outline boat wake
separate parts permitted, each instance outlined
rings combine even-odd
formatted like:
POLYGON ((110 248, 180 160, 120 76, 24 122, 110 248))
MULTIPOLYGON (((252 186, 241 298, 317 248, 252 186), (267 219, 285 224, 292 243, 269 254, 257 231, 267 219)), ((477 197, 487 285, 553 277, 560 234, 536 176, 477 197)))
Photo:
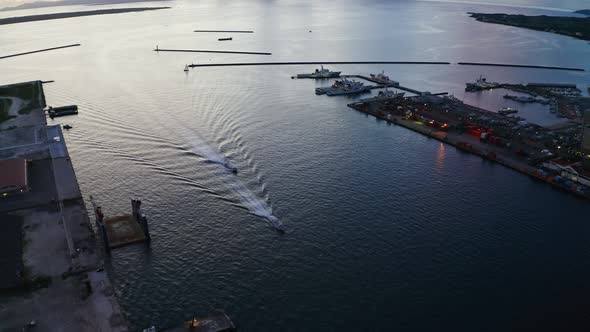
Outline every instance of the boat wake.
MULTIPOLYGON (((283 224, 278 217, 274 215, 270 206, 244 185, 237 176, 222 176, 224 184, 236 194, 239 198, 242 206, 246 208, 251 213, 268 221, 269 225, 280 233, 284 233, 285 231, 283 224)), ((199 136, 193 133, 190 137, 186 135, 186 139, 190 142, 191 152, 203 158, 207 161, 213 163, 223 166, 225 170, 229 170, 233 173, 237 173, 236 168, 231 165, 225 155, 212 147, 203 139, 199 136)))

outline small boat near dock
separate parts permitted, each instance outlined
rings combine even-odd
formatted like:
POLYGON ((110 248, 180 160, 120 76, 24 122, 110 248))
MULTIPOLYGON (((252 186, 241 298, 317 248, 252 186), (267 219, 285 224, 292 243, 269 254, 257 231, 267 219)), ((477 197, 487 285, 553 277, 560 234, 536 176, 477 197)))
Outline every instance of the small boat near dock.
POLYGON ((78 109, 77 105, 67 105, 69 106, 56 107, 52 107, 50 106, 47 111, 50 118, 52 119, 56 117, 79 114, 78 113, 78 109))
POLYGON ((218 38, 218 41, 229 41, 233 40, 233 37, 229 37, 225 38, 218 38))

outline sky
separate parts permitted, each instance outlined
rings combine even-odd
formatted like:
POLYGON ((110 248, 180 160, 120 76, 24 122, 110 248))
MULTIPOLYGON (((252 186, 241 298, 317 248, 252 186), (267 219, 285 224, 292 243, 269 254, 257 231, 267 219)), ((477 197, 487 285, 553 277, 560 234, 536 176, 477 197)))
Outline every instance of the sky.
MULTIPOLYGON (((504 4, 528 6, 532 6, 567 9, 590 9, 590 0, 498 0, 465 0, 465 2, 496 4, 504 4)), ((11 7, 27 3, 37 2, 40 0, 0 0, 0 8, 11 7)), ((61 1, 59 0, 42 0, 49 2, 61 1)), ((100 3, 102 0, 96 0, 95 3, 100 3)), ((446 1, 444 0, 430 0, 433 1, 446 1)), ((113 2, 112 0, 108 2, 113 2)), ((390 0, 395 1, 397 0, 390 0)))

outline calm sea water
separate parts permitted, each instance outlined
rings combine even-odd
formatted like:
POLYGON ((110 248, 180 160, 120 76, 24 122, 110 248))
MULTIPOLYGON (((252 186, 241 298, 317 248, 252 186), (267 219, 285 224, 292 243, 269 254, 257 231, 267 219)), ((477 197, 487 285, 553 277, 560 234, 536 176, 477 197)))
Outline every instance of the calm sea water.
MULTIPOLYGON (((587 330, 590 325, 590 204, 521 175, 399 127, 381 122, 345 107, 352 99, 314 95, 314 88, 331 83, 289 79, 291 75, 314 70, 308 66, 193 69, 186 75, 182 67, 190 62, 386 60, 507 62, 589 68, 590 51, 587 42, 550 34, 476 22, 465 14, 470 11, 560 14, 541 10, 430 2, 304 3, 276 1, 171 2, 170 10, 28 23, 0 27, 2 54, 80 42, 82 47, 2 60, 0 84, 37 79, 57 81, 44 87, 50 105, 79 104, 80 115, 48 122, 70 124, 75 128, 65 134, 84 196, 94 195, 109 214, 128 212, 131 198, 140 198, 149 217, 153 240, 149 250, 140 245, 115 250, 108 266, 122 304, 134 329, 174 325, 193 316, 225 309, 242 331, 416 331, 587 330), (153 47, 270 51, 273 56, 153 53, 153 47), (255 34, 234 35, 232 42, 217 42, 222 35, 192 33, 193 29, 253 29, 255 34), (272 216, 281 219, 289 233, 280 237, 267 223, 272 216), (227 157, 239 170, 238 176, 225 171, 217 162, 227 157)), ((590 80, 588 73, 517 69, 450 66, 349 66, 334 68, 349 73, 374 73, 383 70, 406 86, 434 92, 448 91, 468 102, 490 108, 503 107, 504 99, 463 92, 464 83, 483 75, 496 82, 574 82, 585 89, 590 80)), ((542 109, 526 111, 541 121, 552 121, 550 113, 542 109)))

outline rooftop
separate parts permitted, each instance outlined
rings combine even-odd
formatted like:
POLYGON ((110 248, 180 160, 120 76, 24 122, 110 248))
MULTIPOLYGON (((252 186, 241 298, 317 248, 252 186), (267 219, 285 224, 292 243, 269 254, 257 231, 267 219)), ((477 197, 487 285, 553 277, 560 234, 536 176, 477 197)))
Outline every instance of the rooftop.
POLYGON ((28 190, 27 162, 25 159, 19 158, 17 159, 10 159, 0 160, 0 194, 4 195, 11 192, 28 190))

